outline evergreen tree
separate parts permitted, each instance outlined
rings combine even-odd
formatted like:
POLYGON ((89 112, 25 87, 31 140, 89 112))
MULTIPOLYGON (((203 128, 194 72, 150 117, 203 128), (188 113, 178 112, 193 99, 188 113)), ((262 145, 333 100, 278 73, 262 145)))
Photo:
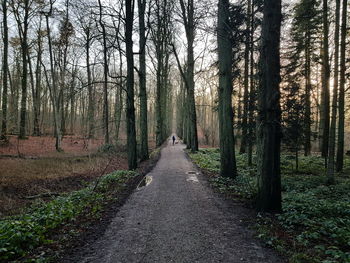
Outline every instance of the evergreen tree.
POLYGON ((312 122, 311 117, 311 99, 312 85, 311 81, 312 69, 312 64, 316 56, 313 52, 318 43, 317 44, 320 29, 321 19, 321 13, 319 9, 319 4, 317 0, 301 0, 294 8, 294 14, 291 33, 293 45, 290 57, 291 63, 293 65, 295 72, 298 72, 302 77, 300 81, 304 83, 304 96, 305 100, 304 119, 305 134, 304 141, 304 153, 307 157, 311 152, 311 126, 312 122))
POLYGON ((282 211, 281 198, 280 152, 281 132, 280 121, 281 123, 280 95, 280 33, 282 16, 281 11, 281 0, 265 0, 264 5, 262 31, 261 56, 260 59, 260 83, 258 93, 257 144, 258 161, 257 165, 258 185, 257 208, 262 211, 278 212, 282 211))

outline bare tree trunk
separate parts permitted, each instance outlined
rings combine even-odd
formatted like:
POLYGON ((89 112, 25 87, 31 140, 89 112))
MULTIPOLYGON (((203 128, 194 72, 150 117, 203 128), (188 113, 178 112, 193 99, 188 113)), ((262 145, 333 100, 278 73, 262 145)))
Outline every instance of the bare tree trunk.
POLYGON ((133 46, 132 34, 133 32, 133 27, 134 9, 133 0, 126 0, 126 23, 125 36, 126 46, 127 68, 127 82, 126 86, 127 94, 127 106, 126 110, 127 126, 127 137, 128 159, 128 165, 130 170, 136 169, 137 165, 137 145, 136 138, 135 117, 134 94, 134 69, 133 46))
POLYGON ((70 87, 70 134, 74 135, 74 131, 75 115, 76 111, 75 110, 75 84, 77 73, 78 75, 77 65, 74 65, 73 69, 71 82, 70 87))
POLYGON ((232 100, 232 93, 233 89, 232 84, 232 77, 231 73, 232 69, 232 46, 230 42, 229 15, 229 0, 219 0, 218 7, 218 30, 217 34, 219 67, 219 86, 218 90, 219 98, 219 125, 220 147, 220 176, 229 177, 236 177, 237 173, 235 155, 234 140, 233 123, 232 100))
POLYGON ((321 103, 322 110, 321 111, 322 115, 321 117, 323 126, 321 127, 322 133, 321 141, 322 139, 321 148, 322 155, 326 160, 326 164, 327 162, 328 149, 329 139, 330 112, 330 93, 329 86, 330 76, 329 53, 329 43, 328 36, 329 32, 328 15, 328 5, 327 0, 323 0, 323 38, 322 61, 322 82, 321 103))
POLYGON ((254 6, 252 1, 251 5, 250 20, 250 27, 251 25, 250 34, 250 50, 249 48, 250 54, 250 83, 249 104, 248 127, 248 166, 252 166, 253 156, 253 145, 255 142, 255 115, 254 117, 256 105, 256 94, 255 96, 256 91, 254 85, 255 85, 254 80, 254 6))
POLYGON ((339 172, 343 170, 344 156, 344 139, 345 117, 345 86, 346 78, 345 80, 346 64, 346 44, 347 22, 347 6, 348 0, 342 0, 342 18, 340 50, 340 73, 339 96, 339 111, 338 134, 338 143, 336 165, 336 171, 339 172))
POLYGON ((140 66, 139 71, 140 91, 139 95, 140 99, 140 132, 141 136, 140 141, 141 139, 140 156, 141 160, 146 160, 149 158, 148 147, 148 131, 147 108, 147 98, 146 75, 146 36, 145 34, 146 30, 145 23, 145 16, 146 0, 138 0, 139 27, 140 39, 139 38, 140 45, 140 49, 139 60, 140 66))
POLYGON ((165 0, 163 1, 155 1, 155 25, 151 32, 153 41, 155 46, 155 53, 157 61, 154 65, 156 69, 156 77, 157 81, 156 86, 156 100, 155 104, 156 130, 156 145, 159 146, 163 143, 166 138, 168 134, 167 128, 167 111, 166 107, 168 90, 169 86, 168 86, 169 62, 169 49, 171 37, 170 26, 170 14, 172 6, 170 2, 165 0))
POLYGON ((91 29, 89 26, 85 29, 86 39, 85 47, 86 49, 86 66, 87 72, 88 100, 88 138, 93 138, 94 136, 94 131, 95 127, 94 122, 95 124, 94 115, 94 97, 92 79, 91 73, 90 56, 91 36, 91 29))
POLYGON ((188 92, 189 114, 190 131, 191 141, 190 140, 191 151, 198 151, 197 119, 196 112, 194 89, 195 91, 194 74, 194 63, 195 65, 194 56, 194 46, 193 48, 194 42, 195 27, 194 18, 194 1, 190 0, 185 4, 184 0, 180 0, 180 2, 182 13, 183 22, 185 27, 187 42, 187 66, 186 75, 188 92))
POLYGON ((311 153, 311 97, 311 59, 310 40, 310 34, 306 33, 305 61, 305 133, 304 154, 305 156, 309 156, 311 153))
POLYGON ((338 84, 339 78, 338 80, 339 70, 339 37, 340 25, 339 27, 340 21, 340 0, 336 0, 335 23, 335 37, 334 41, 335 45, 334 58, 334 81, 333 92, 332 111, 330 128, 329 145, 328 159, 327 170, 327 180, 328 184, 333 184, 335 181, 334 175, 335 167, 335 157, 336 135, 336 125, 337 111, 338 89, 338 84))
POLYGON ((162 59, 163 61, 163 53, 160 49, 157 53, 157 69, 156 76, 157 80, 156 89, 156 110, 155 108, 156 114, 156 144, 158 147, 162 144, 164 139, 163 136, 163 131, 162 131, 164 119, 163 121, 163 115, 162 113, 164 109, 161 107, 162 97, 162 77, 161 77, 163 70, 163 64, 162 59))
POLYGON ((21 82, 22 88, 21 100, 20 121, 20 125, 19 138, 23 140, 26 136, 26 129, 27 101, 27 86, 28 64, 27 60, 28 48, 28 44, 27 40, 28 36, 29 10, 29 0, 24 0, 24 9, 23 28, 23 32, 21 41, 22 63, 22 78, 21 82))
POLYGON ((41 25, 42 19, 40 16, 40 23, 39 28, 37 33, 38 37, 37 36, 38 46, 35 74, 35 86, 33 94, 33 98, 34 122, 34 126, 33 135, 35 136, 39 136, 41 135, 40 126, 40 121, 41 89, 41 75, 42 47, 42 38, 41 25))
MULTIPOLYGON (((33 103, 33 110, 34 120, 37 119, 36 115, 38 114, 37 109, 35 102, 35 87, 34 74, 33 70, 32 61, 30 54, 28 52, 27 56, 29 69, 30 85, 32 93, 33 103)), ((34 136, 34 131, 33 134, 34 136)), ((30 121, 29 122, 30 124, 30 121)))
POLYGON ((101 27, 102 30, 103 46, 104 70, 104 74, 103 93, 103 124, 104 134, 105 144, 109 144, 109 118, 108 97, 108 67, 107 50, 107 46, 106 31, 104 23, 102 20, 103 11, 102 8, 101 0, 98 1, 99 5, 99 23, 101 27))
POLYGON ((264 0, 262 31, 262 40, 260 64, 261 69, 261 80, 259 85, 258 102, 257 136, 258 142, 257 146, 258 152, 258 163, 257 167, 258 183, 257 209, 262 211, 277 212, 281 211, 281 191, 280 158, 281 129, 280 124, 281 119, 280 100, 280 91, 279 87, 280 79, 280 53, 279 49, 280 43, 280 31, 282 15, 281 14, 281 0, 264 0))
MULTIPOLYGON (((122 78, 120 78, 119 81, 119 85, 118 89, 116 93, 116 97, 115 116, 115 123, 116 132, 115 137, 117 143, 119 139, 119 135, 121 119, 123 108, 123 96, 124 82, 122 78)), ((119 75, 122 76, 123 74, 123 57, 121 49, 119 49, 119 56, 120 60, 119 69, 119 75)))
POLYGON ((57 89, 56 73, 54 67, 54 61, 52 47, 51 32, 50 27, 49 18, 52 14, 53 3, 50 0, 50 11, 45 15, 46 21, 46 28, 48 40, 49 53, 50 61, 51 81, 51 85, 46 71, 45 72, 46 78, 50 92, 50 94, 53 110, 54 121, 56 141, 55 145, 56 151, 62 151, 61 145, 62 139, 61 128, 60 126, 61 124, 59 116, 58 94, 57 89))
POLYGON ((251 45, 250 44, 250 38, 251 24, 250 26, 251 18, 251 0, 248 0, 247 15, 246 24, 245 41, 244 64, 244 84, 243 103, 243 107, 242 130, 242 138, 239 152, 241 153, 245 153, 247 149, 248 131, 248 122, 249 100, 249 61, 250 55, 249 57, 251 45))
POLYGON ((4 139, 6 138, 7 130, 7 114, 8 84, 8 36, 7 15, 7 0, 2 0, 3 22, 3 46, 4 44, 3 51, 3 63, 2 67, 3 81, 2 112, 2 125, 1 130, 0 139, 4 139))

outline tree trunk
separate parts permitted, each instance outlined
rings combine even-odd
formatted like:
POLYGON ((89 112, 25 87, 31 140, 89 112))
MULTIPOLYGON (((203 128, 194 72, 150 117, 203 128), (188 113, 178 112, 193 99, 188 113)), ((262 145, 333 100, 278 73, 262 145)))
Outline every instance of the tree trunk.
POLYGON ((149 158, 148 145, 148 131, 147 108, 147 98, 146 75, 146 38, 145 31, 146 33, 145 20, 145 16, 146 0, 138 0, 139 25, 139 34, 140 34, 139 38, 140 48, 139 61, 140 65, 139 72, 140 91, 139 95, 140 99, 140 132, 141 136, 140 141, 141 139, 140 148, 140 160, 146 160, 149 158))
POLYGON ((21 85, 22 89, 21 100, 20 121, 20 125, 19 138, 23 140, 26 136, 26 131, 27 99, 27 86, 28 64, 27 60, 28 48, 28 44, 27 40, 28 36, 29 4, 29 0, 25 0, 24 3, 24 10, 23 29, 23 33, 21 42, 22 62, 22 74, 21 85))
POLYGON ((335 45, 334 58, 334 81, 333 92, 332 111, 330 129, 329 142, 329 146, 327 170, 327 180, 328 184, 334 184, 335 180, 334 176, 335 164, 335 157, 336 135, 336 126, 337 108, 338 92, 339 58, 339 37, 340 25, 339 27, 340 21, 340 0, 336 0, 335 21, 335 37, 334 41, 335 45))
POLYGON ((60 126, 61 124, 59 116, 59 110, 57 88, 56 74, 54 66, 54 60, 52 47, 51 32, 50 28, 49 17, 52 13, 52 6, 53 4, 51 0, 50 2, 50 10, 48 14, 46 14, 46 28, 48 40, 48 44, 50 61, 51 81, 51 85, 46 70, 45 72, 46 78, 50 91, 51 102, 52 102, 55 131, 56 142, 55 145, 56 151, 62 151, 61 145, 62 139, 61 128, 60 126))
POLYGON ((328 15, 328 5, 327 0, 323 0, 323 39, 322 62, 322 86, 321 99, 321 103, 322 111, 321 109, 322 116, 320 117, 323 121, 322 122, 323 126, 321 127, 322 133, 321 141, 322 139, 321 148, 322 155, 327 161, 329 138, 330 113, 330 93, 329 86, 330 76, 329 53, 329 45, 328 36, 329 32, 328 15))
POLYGON ((218 30, 217 34, 219 67, 219 87, 218 91, 219 99, 219 125, 220 147, 220 176, 229 177, 236 177, 237 173, 235 155, 234 141, 233 124, 232 99, 232 93, 233 89, 232 84, 232 77, 231 73, 232 69, 232 48, 230 40, 229 15, 229 0, 219 0, 218 7, 218 30))
POLYGON ((304 154, 305 156, 309 156, 311 153, 311 97, 311 61, 310 38, 310 34, 306 33, 305 61, 305 133, 304 154))
MULTIPOLYGON (((36 97, 35 96, 35 86, 34 75, 32 63, 32 59, 29 53, 27 55, 29 69, 30 85, 32 93, 33 103, 33 121, 34 123, 36 118, 37 119, 38 112, 37 105, 35 102, 36 97)), ((33 134, 34 136, 34 131, 33 134)), ((35 123, 34 124, 35 126, 35 123)))
POLYGON ((35 88, 33 93, 34 119, 34 126, 33 135, 35 136, 39 136, 41 135, 40 126, 40 115, 41 95, 41 72, 42 50, 41 21, 42 21, 40 17, 40 19, 40 24, 38 32, 38 39, 37 37, 38 45, 37 58, 36 62, 35 77, 35 88))
POLYGON ((195 63, 194 58, 194 36, 195 32, 194 9, 194 4, 193 0, 188 0, 186 7, 184 1, 185 0, 180 0, 182 15, 183 20, 185 28, 187 41, 187 67, 186 74, 188 94, 188 103, 190 131, 190 137, 191 135, 190 143, 190 147, 192 152, 198 151, 197 121, 195 101, 195 96, 194 92, 195 88, 194 77, 194 67, 195 63))
POLYGON ((127 125, 127 137, 128 159, 128 165, 130 170, 136 169, 137 165, 137 145, 136 138, 135 117, 134 94, 134 69, 133 46, 133 42, 132 38, 133 30, 133 26, 134 8, 132 0, 126 0, 126 23, 125 36, 126 46, 127 68, 127 81, 126 85, 127 95, 126 111, 127 125))
POLYGON ((4 139, 6 138, 7 130, 7 114, 8 82, 8 36, 7 15, 7 0, 3 0, 2 2, 3 18, 3 46, 4 44, 3 51, 3 59, 2 72, 3 76, 2 83, 3 81, 2 110, 2 124, 1 128, 0 139, 4 139))
POLYGON ((245 41, 244 64, 244 85, 243 102, 242 135, 240 149, 239 151, 241 154, 246 152, 247 147, 248 135, 248 122, 249 100, 249 61, 250 55, 249 57, 251 45, 250 44, 251 16, 251 0, 248 0, 246 29, 245 36, 245 41))
MULTIPOLYGON (((123 97, 124 81, 121 77, 119 80, 119 85, 118 89, 116 93, 116 97, 115 114, 115 120, 116 126, 115 124, 116 131, 115 138, 117 143, 119 139, 120 126, 123 108, 123 97)), ((119 75, 122 76, 123 74, 123 57, 122 50, 119 49, 119 56, 120 60, 119 69, 119 75)))
POLYGON ((94 97, 92 79, 91 71, 90 58, 91 35, 91 30, 89 27, 85 30, 86 34, 86 66, 87 72, 88 100, 88 138, 93 138, 95 133, 94 128, 95 130, 94 123, 95 123, 94 116, 94 97))
POLYGON ((103 45, 103 55, 104 63, 103 67, 104 69, 103 76, 104 74, 103 93, 103 120, 104 140, 105 144, 109 144, 109 118, 108 97, 108 67, 107 50, 107 46, 106 31, 104 23, 102 20, 103 11, 102 8, 101 0, 98 1, 99 5, 99 23, 101 27, 102 31, 103 45))
POLYGON ((251 5, 250 18, 251 19, 250 24, 251 27, 250 32, 250 50, 249 48, 250 54, 250 84, 249 103, 248 126, 248 166, 252 166, 253 154, 253 145, 255 141, 255 119, 254 115, 256 106, 255 107, 256 101, 256 99, 254 83, 254 6, 252 1, 251 5))
POLYGON ((345 86, 346 78, 345 80, 346 66, 346 44, 347 22, 347 6, 348 0, 343 0, 342 3, 342 18, 340 50, 340 73, 339 96, 339 111, 338 134, 338 143, 336 165, 336 171, 339 172, 343 170, 344 156, 344 139, 345 117, 345 86))
POLYGON ((258 141, 257 145, 258 161, 257 167, 258 183, 258 188, 257 207, 259 211, 281 212, 281 191, 280 158, 281 128, 280 91, 279 87, 280 79, 280 53, 279 49, 280 43, 280 31, 282 15, 281 14, 281 0, 264 0, 264 6, 263 13, 261 55, 260 60, 261 80, 259 85, 258 102, 257 137, 258 141))
POLYGON ((162 73, 163 61, 162 63, 163 57, 162 51, 158 50, 157 55, 157 65, 156 76, 157 80, 156 89, 156 109, 155 107, 156 115, 156 143, 157 147, 161 146, 163 142, 164 138, 162 137, 163 135, 163 130, 162 132, 163 125, 164 119, 163 121, 163 116, 162 112, 166 109, 163 109, 161 105, 162 103, 162 76, 161 78, 162 73))

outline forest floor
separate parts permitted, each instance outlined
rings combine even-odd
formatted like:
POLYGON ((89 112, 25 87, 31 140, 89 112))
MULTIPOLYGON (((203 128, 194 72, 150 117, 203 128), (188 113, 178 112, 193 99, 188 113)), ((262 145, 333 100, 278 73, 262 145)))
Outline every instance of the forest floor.
MULTIPOLYGON (((100 233, 109 223, 119 208, 148 172, 153 168, 160 156, 160 149, 155 149, 154 142, 150 141, 150 159, 140 163, 137 171, 127 171, 126 148, 121 146, 103 145, 91 150, 88 155, 77 148, 71 147, 60 153, 55 153, 54 149, 44 151, 39 148, 27 149, 22 147, 28 155, 14 156, 7 151, 3 145, 0 161, 0 262, 52 262, 73 245, 83 241, 95 233, 100 233)), ((28 146, 41 140, 36 138, 30 143, 31 138, 23 143, 28 146)), ((79 140, 75 138, 75 145, 80 145, 79 140)), ((52 141, 52 139, 40 138, 44 141, 52 141)))
POLYGON ((14 136, 10 136, 8 142, 0 144, 0 216, 13 215, 19 213, 22 209, 27 207, 40 198, 47 200, 62 193, 75 191, 85 186, 90 182, 103 175, 118 170, 127 170, 127 159, 124 147, 117 149, 115 154, 108 156, 104 153, 99 151, 103 143, 102 139, 93 139, 89 140, 74 136, 68 136, 64 138, 62 144, 63 152, 56 152, 54 147, 55 139, 51 137, 30 137, 25 140, 19 140, 14 136))
MULTIPOLYGON (((281 158, 283 213, 274 215, 259 213, 252 216, 250 227, 256 231, 258 237, 271 247, 288 257, 288 263, 350 263, 350 159, 347 155, 344 161, 344 168, 343 173, 336 173, 336 184, 327 186, 323 158, 317 155, 299 157, 299 168, 296 169, 294 154, 282 153, 281 158)), ((249 167, 247 163, 247 154, 236 154, 238 177, 234 179, 219 177, 220 163, 220 154, 219 149, 211 149, 205 148, 196 153, 189 153, 192 160, 200 167, 213 189, 229 199, 241 201, 247 207, 253 208, 257 192, 256 164, 256 156, 253 156, 253 166, 249 167)))
POLYGON ((83 247, 78 246, 57 262, 191 262, 243 262, 280 263, 285 261, 271 250, 265 247, 253 236, 253 232, 247 228, 247 223, 252 217, 251 210, 243 208, 241 203, 228 201, 215 194, 199 171, 187 157, 182 144, 172 145, 170 141, 168 146, 162 149, 161 157, 156 166, 146 177, 144 186, 137 189, 114 216, 105 231, 96 231, 95 235, 86 240, 83 247))

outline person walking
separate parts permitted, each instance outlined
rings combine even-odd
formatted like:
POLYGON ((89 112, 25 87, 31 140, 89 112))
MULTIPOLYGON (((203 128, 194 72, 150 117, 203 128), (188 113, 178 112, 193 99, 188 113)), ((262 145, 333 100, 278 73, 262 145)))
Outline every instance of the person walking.
POLYGON ((176 139, 174 135, 172 136, 173 144, 174 146, 175 142, 176 139))

